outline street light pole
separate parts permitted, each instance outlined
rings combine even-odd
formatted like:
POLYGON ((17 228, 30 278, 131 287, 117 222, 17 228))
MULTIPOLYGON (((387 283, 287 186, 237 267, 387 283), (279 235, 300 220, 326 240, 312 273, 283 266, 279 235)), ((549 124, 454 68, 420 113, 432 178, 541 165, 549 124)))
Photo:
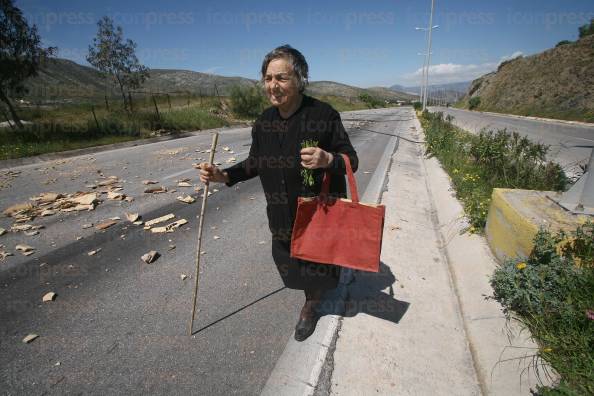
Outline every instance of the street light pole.
MULTIPOLYGON (((431 56, 432 34, 433 26, 434 4, 435 0, 432 0, 431 6, 431 10, 430 19, 428 27, 429 32, 428 37, 427 63, 426 69, 427 69, 425 77, 425 90, 427 91, 428 87, 429 75, 429 70, 431 62, 431 56)), ((427 95, 425 94, 423 105, 423 111, 426 109, 427 95)))
MULTIPOLYGON (((418 55, 423 55, 424 59, 422 71, 422 76, 420 84, 420 103, 426 103, 427 99, 427 94, 428 92, 426 83, 428 79, 427 77, 428 73, 428 64, 429 52, 423 53, 418 53, 418 55)), ((415 27, 415 30, 422 31, 426 33, 431 29, 439 28, 439 25, 431 26, 430 23, 429 28, 415 27)), ((427 38, 427 34, 425 37, 427 38)))

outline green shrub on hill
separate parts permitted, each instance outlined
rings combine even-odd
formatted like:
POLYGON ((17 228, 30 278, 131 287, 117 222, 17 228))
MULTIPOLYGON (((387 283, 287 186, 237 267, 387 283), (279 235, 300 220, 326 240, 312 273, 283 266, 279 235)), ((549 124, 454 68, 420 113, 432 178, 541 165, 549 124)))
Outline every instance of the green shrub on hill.
POLYGON ((251 118, 256 118, 262 112, 265 107, 267 102, 262 90, 256 87, 245 87, 235 86, 232 88, 230 97, 231 103, 231 109, 237 116, 251 118))
POLYGON ((479 105, 480 106, 481 101, 480 97, 476 96, 471 98, 470 99, 468 103, 469 105, 469 109, 472 110, 476 109, 479 105))
POLYGON ((594 34, 594 18, 592 18, 589 24, 582 25, 579 29, 579 37, 582 38, 594 34))

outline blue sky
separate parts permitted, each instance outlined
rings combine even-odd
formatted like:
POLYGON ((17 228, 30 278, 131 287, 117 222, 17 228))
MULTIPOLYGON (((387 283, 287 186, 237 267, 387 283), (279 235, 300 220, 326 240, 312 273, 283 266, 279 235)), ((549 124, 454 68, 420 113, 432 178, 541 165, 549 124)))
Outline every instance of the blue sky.
MULTIPOLYGON (((141 61, 149 67, 192 70, 230 76, 257 78, 262 58, 272 48, 287 43, 300 50, 307 58, 310 68, 310 81, 330 80, 363 87, 398 84, 414 85, 418 83, 422 58, 418 53, 425 51, 426 40, 423 32, 414 30, 415 26, 428 26, 431 0, 398 0, 266 1, 161 1, 151 0, 113 1, 15 0, 29 21, 37 25, 44 44, 59 47, 59 56, 84 64, 88 46, 97 32, 96 22, 104 15, 111 16, 124 30, 124 35, 138 44, 137 53, 141 61)), ((594 0, 436 0, 434 23, 441 26, 434 31, 431 83, 440 83, 470 80, 495 69, 501 60, 520 54, 530 55, 552 47, 560 40, 577 38, 577 29, 594 17, 594 0)))

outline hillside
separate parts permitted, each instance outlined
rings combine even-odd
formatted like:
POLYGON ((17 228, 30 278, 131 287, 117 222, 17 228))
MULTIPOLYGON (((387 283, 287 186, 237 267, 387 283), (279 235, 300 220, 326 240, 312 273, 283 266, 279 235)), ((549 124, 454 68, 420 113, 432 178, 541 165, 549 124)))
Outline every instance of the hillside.
MULTIPOLYGON (((71 102, 79 100, 89 100, 102 98, 106 95, 110 97, 119 97, 120 93, 113 84, 94 68, 81 65, 69 60, 57 58, 47 60, 37 77, 30 79, 25 83, 30 92, 23 98, 30 101, 48 101, 71 102)), ((173 93, 191 93, 197 95, 215 96, 215 86, 218 94, 224 96, 229 95, 232 87, 237 85, 248 86, 255 84, 256 80, 239 77, 228 77, 186 70, 160 69, 151 69, 149 78, 139 91, 148 92, 173 93)), ((307 92, 313 95, 324 96, 336 96, 348 98, 356 98, 362 93, 367 93, 383 100, 412 100, 412 95, 379 87, 375 88, 364 89, 334 82, 321 81, 310 83, 307 92)))
POLYGON ((469 100, 476 97, 481 98, 477 110, 498 112, 502 113, 594 122, 594 50, 594 35, 585 37, 575 42, 553 48, 532 56, 518 58, 501 64, 497 71, 483 76, 473 81, 466 95, 457 106, 468 108, 469 100))
POLYGON ((311 82, 307 88, 307 92, 312 95, 321 96, 330 95, 344 97, 355 98, 359 96, 360 94, 365 93, 383 100, 397 100, 410 101, 414 99, 414 96, 403 92, 394 91, 387 88, 379 87, 374 87, 365 89, 339 83, 328 81, 317 81, 315 82, 311 82))

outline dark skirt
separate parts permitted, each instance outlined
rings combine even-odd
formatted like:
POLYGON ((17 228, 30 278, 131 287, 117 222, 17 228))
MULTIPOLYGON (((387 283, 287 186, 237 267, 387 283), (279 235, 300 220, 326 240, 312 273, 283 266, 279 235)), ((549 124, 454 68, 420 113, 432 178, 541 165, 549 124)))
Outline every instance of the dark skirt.
POLYGON ((291 289, 306 290, 322 290, 326 291, 337 287, 340 275, 340 267, 334 265, 320 264, 290 257, 290 240, 272 238, 272 255, 280 275, 286 287, 291 289))

